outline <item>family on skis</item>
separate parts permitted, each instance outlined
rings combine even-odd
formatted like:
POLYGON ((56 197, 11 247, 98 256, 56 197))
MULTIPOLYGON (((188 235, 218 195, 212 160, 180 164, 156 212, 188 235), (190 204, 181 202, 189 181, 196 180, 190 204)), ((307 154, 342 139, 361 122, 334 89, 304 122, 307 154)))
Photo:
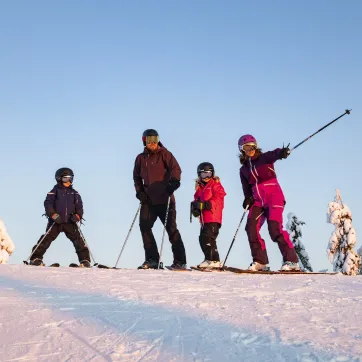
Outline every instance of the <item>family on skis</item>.
MULTIPOLYGON (((243 208, 249 213, 245 230, 249 239, 252 261, 249 267, 249 271, 267 271, 269 262, 264 240, 260 237, 260 229, 266 220, 271 239, 277 243, 283 257, 282 270, 290 271, 299 270, 298 259, 288 233, 283 228, 283 214, 285 203, 285 198, 277 179, 274 163, 289 156, 290 150, 288 146, 263 153, 253 135, 243 135, 238 142, 240 157, 240 178, 244 194, 243 208)), ((145 252, 145 261, 138 269, 158 269, 160 262, 160 256, 155 238, 152 231, 155 221, 159 218, 167 231, 173 254, 172 269, 186 269, 187 262, 184 244, 176 223, 176 208, 174 192, 180 187, 181 177, 181 169, 175 157, 160 141, 158 132, 153 129, 148 129, 143 132, 142 139, 144 150, 136 157, 133 172, 133 178, 137 198, 140 202, 140 210, 139 225, 145 252)), ((30 258, 30 265, 43 265, 43 257, 47 249, 60 233, 64 232, 74 245, 81 266, 90 268, 90 253, 79 229, 79 223, 83 215, 83 203, 80 195, 73 187, 74 172, 68 168, 60 168, 55 175, 57 183, 47 195, 44 205, 48 221, 46 232, 33 248, 30 258)), ((203 162, 197 168, 196 190, 191 205, 191 214, 200 220, 200 231, 199 240, 201 249, 204 255, 204 261, 199 264, 198 268, 217 269, 222 268, 216 240, 222 225, 222 216, 226 194, 219 177, 215 176, 214 166, 209 162, 203 162)))

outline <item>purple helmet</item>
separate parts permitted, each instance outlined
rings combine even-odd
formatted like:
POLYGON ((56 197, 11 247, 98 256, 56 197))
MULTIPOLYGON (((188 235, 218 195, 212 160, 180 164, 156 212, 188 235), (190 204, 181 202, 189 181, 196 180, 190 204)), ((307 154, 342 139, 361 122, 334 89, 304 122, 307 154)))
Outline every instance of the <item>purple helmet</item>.
POLYGON ((251 134, 247 134, 240 137, 238 143, 239 150, 242 151, 244 145, 247 144, 255 144, 255 146, 257 146, 257 142, 254 136, 250 135, 251 134))

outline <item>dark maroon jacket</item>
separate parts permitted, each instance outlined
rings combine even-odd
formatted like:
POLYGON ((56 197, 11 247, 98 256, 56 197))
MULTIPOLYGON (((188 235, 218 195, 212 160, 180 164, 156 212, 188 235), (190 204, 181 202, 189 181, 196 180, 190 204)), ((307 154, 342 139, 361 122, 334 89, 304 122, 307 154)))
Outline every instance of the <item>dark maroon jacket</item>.
MULTIPOLYGON (((136 192, 145 191, 153 205, 162 204, 167 204, 169 195, 166 190, 166 188, 170 182, 177 185, 178 189, 181 176, 181 169, 177 161, 171 152, 168 151, 160 141, 159 148, 154 152, 150 153, 145 146, 143 153, 139 154, 136 158, 133 172, 133 176, 136 192)), ((176 198, 172 195, 170 202, 174 203, 176 198)))
POLYGON ((243 166, 240 169, 240 177, 242 185, 245 198, 252 196, 252 187, 258 184, 277 178, 276 173, 274 167, 274 163, 278 160, 280 160, 280 153, 281 149, 278 148, 273 151, 263 153, 258 157, 254 157, 244 162, 243 166))

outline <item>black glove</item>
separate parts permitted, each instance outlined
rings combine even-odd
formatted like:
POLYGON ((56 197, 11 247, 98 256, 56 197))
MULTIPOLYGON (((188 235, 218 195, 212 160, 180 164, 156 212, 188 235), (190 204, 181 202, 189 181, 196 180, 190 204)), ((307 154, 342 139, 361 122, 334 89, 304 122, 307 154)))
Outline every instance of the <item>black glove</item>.
POLYGON ((80 221, 81 219, 79 215, 75 213, 73 215, 72 213, 71 220, 75 223, 76 223, 80 221))
POLYGON ((207 201, 203 202, 199 200, 193 202, 193 209, 196 209, 200 211, 205 210, 209 210, 211 209, 211 205, 210 201, 207 201))
POLYGON ((166 188, 166 192, 171 196, 174 192, 175 191, 180 187, 180 181, 176 180, 170 180, 169 183, 166 188))
POLYGON ((198 209, 192 208, 192 212, 191 210, 193 216, 197 218, 198 217, 201 215, 201 211, 198 209))
POLYGON ((53 214, 55 215, 51 215, 53 216, 51 217, 54 222, 58 224, 61 224, 62 222, 62 220, 59 214, 53 214))
POLYGON ((146 204, 148 201, 148 196, 144 191, 140 191, 136 193, 136 198, 139 199, 142 204, 146 204))
POLYGON ((284 147, 280 150, 279 156, 281 159, 285 159, 289 156, 291 152, 289 147, 289 143, 288 146, 284 147))
POLYGON ((249 210, 250 208, 254 203, 254 199, 253 196, 251 196, 249 197, 244 199, 243 206, 244 210, 245 209, 248 207, 249 210))

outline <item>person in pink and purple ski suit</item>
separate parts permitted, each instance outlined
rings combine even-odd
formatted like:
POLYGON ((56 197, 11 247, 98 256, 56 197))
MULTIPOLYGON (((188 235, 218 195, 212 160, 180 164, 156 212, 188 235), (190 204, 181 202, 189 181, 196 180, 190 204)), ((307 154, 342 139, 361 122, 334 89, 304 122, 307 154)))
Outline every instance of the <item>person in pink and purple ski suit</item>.
POLYGON ((240 169, 240 177, 243 189, 245 199, 243 203, 244 209, 249 209, 248 218, 245 230, 248 236, 253 262, 249 265, 249 270, 258 271, 269 270, 268 264, 269 262, 265 243, 260 234, 260 230, 264 222, 267 221, 269 233, 272 240, 278 244, 281 253, 283 257, 283 264, 280 270, 299 270, 298 259, 293 244, 290 239, 288 232, 283 229, 283 212, 285 204, 285 198, 282 190, 278 182, 274 167, 274 163, 278 160, 284 159, 288 157, 290 153, 289 147, 278 148, 273 151, 263 153, 259 147, 255 138, 251 135, 245 135, 239 138, 238 144, 240 152, 240 161, 242 165, 240 169))

